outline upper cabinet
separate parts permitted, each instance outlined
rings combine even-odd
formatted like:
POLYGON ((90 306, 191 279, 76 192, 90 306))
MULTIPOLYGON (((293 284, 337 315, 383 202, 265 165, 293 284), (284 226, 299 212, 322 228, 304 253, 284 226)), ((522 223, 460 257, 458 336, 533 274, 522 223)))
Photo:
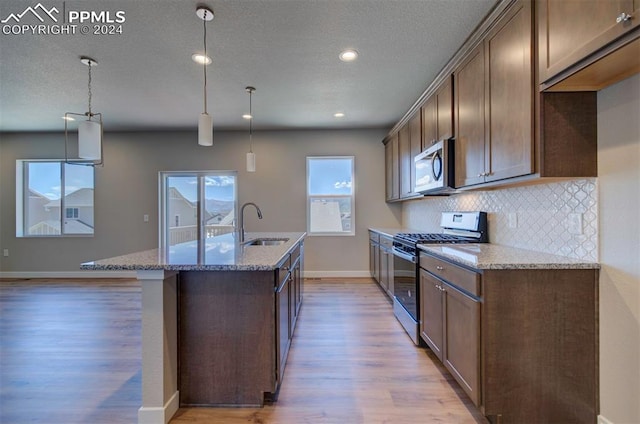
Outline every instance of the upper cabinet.
POLYGON ((412 163, 410 139, 410 127, 408 123, 399 130, 399 157, 400 161, 399 168, 400 190, 400 197, 405 198, 410 197, 412 193, 411 180, 411 171, 412 163))
POLYGON ((456 187, 462 187, 534 173, 533 78, 532 41, 532 15, 530 2, 520 0, 499 20, 495 26, 454 72, 456 131, 455 154, 455 173, 456 187))
POLYGON ((591 63, 595 63, 615 49, 626 47, 629 51, 614 60, 606 60, 604 64, 598 65, 598 72, 590 72, 590 78, 581 77, 570 83, 572 90, 600 89, 602 85, 609 84, 638 71, 640 52, 640 44, 638 40, 640 24, 640 0, 536 0, 538 27, 539 59, 539 82, 546 88, 578 71, 591 63))
POLYGON ((442 82, 433 95, 429 97, 422 107, 422 121, 423 137, 422 148, 423 150, 429 147, 436 141, 453 137, 453 95, 451 77, 448 77, 442 82))
POLYGON ((399 151, 398 134, 395 134, 386 140, 385 145, 385 164, 386 190, 386 201, 394 201, 399 199, 400 188, 399 175, 399 151))

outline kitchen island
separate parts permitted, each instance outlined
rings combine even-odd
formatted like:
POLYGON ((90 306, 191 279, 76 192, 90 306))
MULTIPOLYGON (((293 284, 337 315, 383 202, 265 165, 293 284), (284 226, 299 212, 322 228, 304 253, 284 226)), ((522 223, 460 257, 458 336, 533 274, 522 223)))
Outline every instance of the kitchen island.
POLYGON ((302 273, 304 232, 280 232, 276 233, 248 233, 244 244, 238 241, 233 233, 206 239, 204 243, 190 242, 172 246, 167 249, 155 249, 81 264, 81 268, 87 270, 135 270, 142 287, 142 404, 138 414, 138 423, 167 423, 181 405, 224 406, 256 406, 275 399, 282 379, 288 351, 302 299, 302 273))

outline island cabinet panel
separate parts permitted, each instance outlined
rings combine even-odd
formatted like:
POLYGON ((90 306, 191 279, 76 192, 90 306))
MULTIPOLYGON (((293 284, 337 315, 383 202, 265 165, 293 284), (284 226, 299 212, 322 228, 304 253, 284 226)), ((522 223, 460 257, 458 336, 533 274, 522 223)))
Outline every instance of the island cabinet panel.
POLYGON ((279 261, 275 270, 255 271, 184 271, 179 274, 178 296, 178 367, 180 402, 181 406, 261 406, 266 401, 276 400, 286 364, 286 360, 303 297, 302 271, 304 246, 301 241, 279 261))
POLYGON ((274 287, 273 271, 268 272, 194 271, 180 273, 179 284, 179 385, 181 405, 263 405, 265 393, 276 392, 275 374, 274 287))
MULTIPOLYGON (((538 24, 539 56, 539 79, 541 83, 549 80, 568 68, 628 33, 637 29, 640 24, 638 17, 640 10, 640 0, 536 0, 538 24)), ((628 61, 635 60, 629 56, 628 61)))

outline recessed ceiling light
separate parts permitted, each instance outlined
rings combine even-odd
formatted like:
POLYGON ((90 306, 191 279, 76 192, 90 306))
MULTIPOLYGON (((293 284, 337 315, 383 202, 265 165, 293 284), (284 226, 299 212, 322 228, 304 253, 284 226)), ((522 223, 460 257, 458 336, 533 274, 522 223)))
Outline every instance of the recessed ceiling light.
POLYGON ((339 55, 340 60, 347 62, 355 61, 356 60, 358 56, 358 52, 355 50, 351 49, 347 49, 347 50, 342 51, 339 55))
POLYGON ((73 117, 69 116, 62 116, 61 118, 64 120, 71 121, 75 121, 75 119, 73 117))
POLYGON ((248 114, 243 114, 242 117, 244 119, 248 119, 246 120, 252 119, 252 115, 248 114))
POLYGON ((333 116, 336 118, 342 118, 346 115, 345 114, 341 112, 337 112, 336 114, 335 112, 333 116))
POLYGON ((200 64, 204 64, 208 65, 212 63, 212 59, 210 57, 200 54, 193 54, 192 56, 192 60, 197 63, 200 64))

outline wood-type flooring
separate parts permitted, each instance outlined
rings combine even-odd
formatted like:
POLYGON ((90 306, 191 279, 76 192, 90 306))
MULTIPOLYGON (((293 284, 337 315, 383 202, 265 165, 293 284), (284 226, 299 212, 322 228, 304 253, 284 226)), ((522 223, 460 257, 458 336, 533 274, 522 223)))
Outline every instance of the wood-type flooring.
MULTIPOLYGON (((356 424, 487 423, 428 348, 414 346, 393 315, 391 303, 371 279, 323 279, 305 281, 304 301, 289 355, 283 383, 277 403, 260 408, 180 408, 170 424, 201 423, 356 424)), ((140 284, 134 280, 0 280, 0 424, 38 423, 55 424, 131 424, 137 422, 137 410, 141 404, 140 323, 140 284)))

